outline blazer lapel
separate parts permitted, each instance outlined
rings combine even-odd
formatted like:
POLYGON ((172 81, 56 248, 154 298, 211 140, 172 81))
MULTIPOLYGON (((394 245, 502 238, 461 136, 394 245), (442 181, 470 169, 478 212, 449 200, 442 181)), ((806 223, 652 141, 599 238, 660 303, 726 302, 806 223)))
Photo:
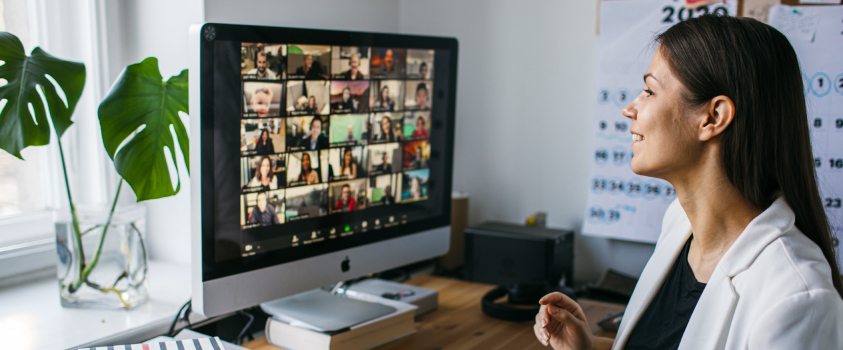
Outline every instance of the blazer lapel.
POLYGON ((737 295, 729 277, 722 268, 718 267, 711 276, 703 292, 687 325, 679 346, 679 350, 697 350, 724 349, 731 323, 737 299, 737 295))
POLYGON ((651 301, 660 289, 663 282, 680 253, 691 233, 691 226, 686 216, 683 221, 676 225, 658 245, 640 277, 626 309, 613 346, 615 350, 623 349, 632 330, 651 301))
POLYGON ((695 350, 724 349, 727 341, 732 319, 739 298, 732 282, 732 278, 749 268, 760 253, 772 242, 794 227, 795 217, 783 196, 779 196, 769 208, 753 219, 721 259, 704 290, 690 319, 679 346, 680 350, 695 350))

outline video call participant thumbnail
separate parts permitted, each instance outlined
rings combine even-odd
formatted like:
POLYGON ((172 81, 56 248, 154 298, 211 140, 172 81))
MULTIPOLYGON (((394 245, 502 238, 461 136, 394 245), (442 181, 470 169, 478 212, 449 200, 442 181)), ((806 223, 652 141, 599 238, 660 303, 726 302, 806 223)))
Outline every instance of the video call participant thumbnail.
POLYGON ((264 191, 241 195, 245 209, 241 214, 241 227, 268 226, 276 224, 281 224, 285 222, 285 205, 284 190, 264 191))
POLYGON ((428 141, 414 141, 412 142, 407 142, 402 144, 403 150, 403 164, 404 170, 413 170, 427 168, 430 155, 430 146, 428 141))
POLYGON ((324 216, 328 214, 328 183, 308 186, 289 188, 286 191, 286 206, 285 215, 288 222, 296 220, 324 216))
POLYGON ((249 157, 241 158, 241 184, 243 192, 268 191, 283 188, 285 184, 283 177, 286 169, 285 164, 285 154, 270 155, 249 157))
POLYGON ((327 134, 329 130, 329 116, 309 116, 305 117, 287 117, 287 130, 286 135, 287 151, 308 150, 314 150, 325 149, 329 147, 329 139, 327 134))
POLYGON ((286 123, 283 118, 274 118, 270 119, 245 119, 241 120, 241 155, 267 155, 284 152, 285 142, 285 129, 286 123))
POLYGON ((385 205, 391 205, 396 203, 396 194, 398 187, 398 178, 401 174, 388 174, 386 175, 376 176, 368 179, 369 183, 367 191, 370 207, 385 205))
POLYGON ((305 45, 289 45, 287 51, 288 79, 322 80, 330 78, 331 52, 331 46, 305 45))
POLYGON ((289 115, 295 116, 298 115, 324 115, 329 114, 330 106, 329 81, 287 81, 287 94, 286 109, 289 115))
POLYGON ((330 119, 330 141, 331 147, 354 146, 368 143, 368 115, 364 114, 349 114, 347 115, 332 115, 330 119))
POLYGON ((433 74, 433 63, 435 55, 435 50, 407 49, 407 56, 406 64, 407 70, 407 78, 411 79, 430 80, 433 74))
POLYGON ((415 111, 413 112, 406 112, 404 120, 404 140, 427 140, 429 136, 430 124, 430 111, 415 111))
POLYGON ((372 58, 371 62, 373 79, 403 79, 405 76, 405 68, 406 50, 404 49, 390 48, 372 48, 372 58))
POLYGON ((366 179, 358 179, 360 180, 343 181, 330 184, 329 196, 331 205, 330 213, 348 212, 367 208, 366 185, 366 179))
POLYGON ((387 111, 391 112, 396 111, 400 111, 404 109, 404 80, 376 80, 372 82, 372 96, 371 101, 372 111, 387 111))
POLYGON ((302 152, 297 152, 289 153, 287 157, 288 162, 287 175, 287 187, 290 187, 316 184, 326 182, 328 178, 327 170, 328 156, 328 151, 306 151, 302 152))
POLYGON ((241 75, 243 79, 270 80, 283 79, 285 75, 284 68, 284 57, 286 54, 286 45, 257 43, 243 43, 241 46, 242 53, 241 68, 241 75))
POLYGON ((368 170, 369 176, 385 174, 396 172, 400 172, 402 167, 402 149, 399 149, 399 143, 388 143, 390 144, 374 145, 368 146, 369 169, 368 170))
POLYGON ((369 111, 369 81, 332 81, 330 89, 330 93, 331 109, 332 113, 364 113, 369 111))
POLYGON ((243 89, 244 109, 244 117, 256 117, 260 118, 269 117, 278 117, 281 113, 281 105, 283 90, 283 83, 279 82, 275 83, 265 82, 243 82, 243 89))
POLYGON ((401 187, 402 185, 401 194, 401 203, 410 202, 427 199, 428 197, 428 191, 429 169, 424 169, 422 170, 408 171, 402 174, 401 187))
POLYGON ((399 113, 377 113, 370 116, 370 130, 372 130, 372 137, 370 143, 377 143, 396 142, 402 140, 403 131, 401 130, 403 125, 403 115, 399 113))
POLYGON ((410 110, 429 110, 431 107, 431 99, 433 86, 432 81, 408 80, 406 82, 406 90, 405 109, 410 110))
POLYGON ((360 178, 366 176, 365 160, 366 156, 365 147, 345 147, 343 148, 332 148, 329 152, 329 181, 352 179, 360 178))
POLYGON ((367 47, 344 47, 334 46, 331 53, 332 57, 332 65, 333 79, 352 80, 367 80, 369 77, 369 53, 370 49, 367 47))

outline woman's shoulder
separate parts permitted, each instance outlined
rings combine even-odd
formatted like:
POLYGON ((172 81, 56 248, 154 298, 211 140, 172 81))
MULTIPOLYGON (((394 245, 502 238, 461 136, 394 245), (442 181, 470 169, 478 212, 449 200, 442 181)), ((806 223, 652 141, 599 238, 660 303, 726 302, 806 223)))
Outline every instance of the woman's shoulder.
POLYGON ((831 270, 829 264, 819 247, 794 226, 765 247, 745 272, 739 274, 741 278, 737 280, 736 287, 739 287, 741 280, 747 280, 751 283, 763 283, 769 292, 785 297, 804 292, 824 290, 835 291, 831 278, 831 270))
POLYGON ((684 232, 686 228, 690 230, 690 224, 686 214, 677 197, 671 204, 670 204, 664 214, 661 232, 657 242, 658 243, 662 242, 667 237, 672 234, 680 234, 684 235, 689 232, 684 232), (680 228, 682 232, 679 232, 680 228))

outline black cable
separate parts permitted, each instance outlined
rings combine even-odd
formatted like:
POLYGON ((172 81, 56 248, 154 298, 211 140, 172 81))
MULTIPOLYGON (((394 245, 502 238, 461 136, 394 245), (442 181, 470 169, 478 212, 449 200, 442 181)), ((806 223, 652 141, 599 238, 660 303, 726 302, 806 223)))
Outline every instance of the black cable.
POLYGON ((249 319, 244 327, 238 335, 235 341, 239 344, 243 344, 242 338, 244 336, 251 326, 255 318, 254 316, 249 313, 239 309, 238 314, 248 317, 249 319))
MULTIPOLYGON (((187 314, 189 314, 192 305, 191 300, 188 300, 178 311, 171 325, 167 334, 170 338, 175 336, 174 332, 178 322, 181 318, 182 313, 186 308, 187 310, 187 314)), ((189 321, 188 319, 188 323, 189 325, 189 321)))

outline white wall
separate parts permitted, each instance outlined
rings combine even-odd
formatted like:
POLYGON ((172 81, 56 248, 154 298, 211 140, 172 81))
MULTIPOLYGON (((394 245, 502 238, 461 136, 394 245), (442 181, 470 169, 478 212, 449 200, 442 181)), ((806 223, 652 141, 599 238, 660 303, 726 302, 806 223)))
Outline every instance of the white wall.
MULTIPOLYGON (((127 65, 140 62, 147 57, 153 56, 158 58, 159 68, 165 80, 188 68, 188 31, 191 24, 204 22, 203 0, 125 0, 107 2, 108 51, 109 81, 114 82, 127 65)), ((181 174, 181 190, 176 196, 145 202, 147 206, 147 222, 148 247, 151 258, 185 264, 190 264, 190 187, 186 169, 182 166, 179 170, 181 174)), ((123 202, 136 200, 125 185, 121 196, 123 202)), ((189 120, 184 120, 189 131, 189 120)))
MULTIPOLYGON (((124 48, 119 63, 111 62, 111 66, 119 68, 148 56, 158 56, 163 74, 171 76, 187 65, 187 26, 198 21, 455 36, 459 39, 460 47, 454 188, 471 194, 471 224, 491 219, 518 222, 539 209, 549 212, 549 226, 580 230, 586 201, 589 172, 590 122, 595 92, 594 82, 597 45, 595 0, 514 2, 503 0, 463 1, 435 0, 367 0, 355 1, 323 0, 293 1, 255 0, 237 1, 215 0, 131 0, 123 3, 115 14, 123 23, 116 45, 124 48)), ((176 197, 149 202, 150 251, 154 258, 187 263, 189 242, 189 190, 186 185, 176 197)), ((653 245, 624 242, 581 236, 578 232, 575 256, 576 280, 595 280, 609 267, 635 275, 639 274, 653 250, 653 245)))
MULTIPOLYGON (((548 226, 580 230, 585 209, 589 176, 591 137, 589 131, 595 94, 595 62, 597 50, 596 20, 596 0, 550 1, 529 0, 516 2, 503 0, 467 1, 432 0, 424 1, 400 0, 400 28, 403 33, 455 36, 460 42, 454 188, 471 194, 470 223, 475 224, 488 219, 521 223, 529 215, 539 210, 548 211, 548 226)), ((575 240, 575 280, 596 280, 608 267, 638 276, 653 250, 653 245, 632 243, 582 236, 578 234, 575 240)))

